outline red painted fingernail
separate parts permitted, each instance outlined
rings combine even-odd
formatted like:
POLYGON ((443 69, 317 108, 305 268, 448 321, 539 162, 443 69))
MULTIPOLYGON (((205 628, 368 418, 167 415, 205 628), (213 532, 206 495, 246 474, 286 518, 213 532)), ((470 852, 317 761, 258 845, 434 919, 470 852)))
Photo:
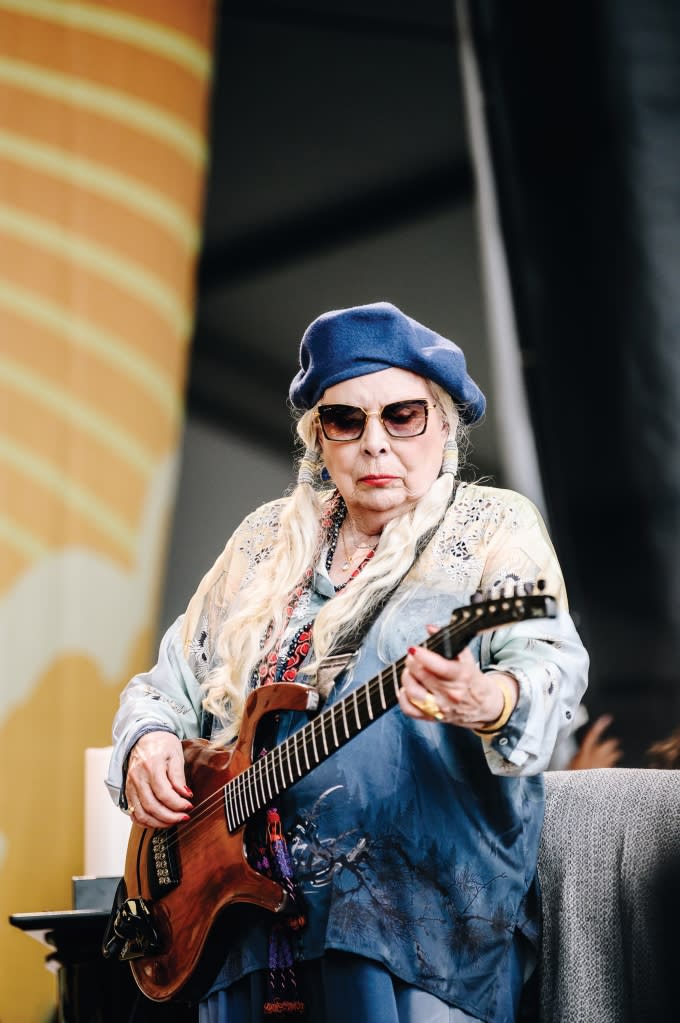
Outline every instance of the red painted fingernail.
POLYGON ((181 819, 185 821, 189 821, 190 819, 189 815, 188 814, 184 814, 181 819))
POLYGON ((411 655, 415 654, 416 649, 414 646, 410 646, 408 649, 408 653, 411 655))

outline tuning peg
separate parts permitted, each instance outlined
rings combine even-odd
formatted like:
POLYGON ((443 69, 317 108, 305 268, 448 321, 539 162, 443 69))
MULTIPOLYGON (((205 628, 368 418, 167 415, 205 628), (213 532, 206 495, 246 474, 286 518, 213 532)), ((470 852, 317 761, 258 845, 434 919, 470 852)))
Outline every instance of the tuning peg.
POLYGON ((470 601, 471 604, 478 604, 484 602, 484 594, 481 589, 477 589, 471 596, 470 601))
POLYGON ((534 583, 527 580, 524 584, 524 590, 526 595, 532 595, 534 588, 534 583))
POLYGON ((541 592, 545 591, 546 583, 544 579, 538 579, 536 585, 537 589, 541 592))

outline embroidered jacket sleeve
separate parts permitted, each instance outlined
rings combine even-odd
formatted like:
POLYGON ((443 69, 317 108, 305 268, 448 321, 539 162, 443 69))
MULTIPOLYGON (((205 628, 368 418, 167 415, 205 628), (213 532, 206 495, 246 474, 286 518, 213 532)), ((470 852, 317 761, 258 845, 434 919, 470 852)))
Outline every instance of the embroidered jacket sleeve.
POLYGON ((559 610, 557 618, 526 621, 483 635, 480 650, 480 662, 483 670, 499 670, 513 675, 520 686, 518 703, 507 725, 495 735, 483 739, 488 765, 494 774, 534 774, 546 770, 557 739, 571 731, 575 714, 587 685, 588 657, 569 614, 563 577, 553 548, 540 515, 526 498, 508 491, 494 491, 495 496, 503 501, 503 508, 488 539, 481 579, 481 588, 544 579, 547 592, 556 598, 559 610))
POLYGON ((201 684, 214 664, 216 656, 215 641, 238 591, 249 579, 259 563, 269 556, 281 505, 279 501, 261 507, 245 519, 201 582, 185 613, 174 622, 161 641, 157 663, 151 670, 134 676, 123 691, 113 726, 113 751, 106 784, 115 802, 124 806, 123 788, 127 759, 132 748, 142 735, 155 730, 170 731, 182 739, 197 737, 201 731, 203 693, 201 684))

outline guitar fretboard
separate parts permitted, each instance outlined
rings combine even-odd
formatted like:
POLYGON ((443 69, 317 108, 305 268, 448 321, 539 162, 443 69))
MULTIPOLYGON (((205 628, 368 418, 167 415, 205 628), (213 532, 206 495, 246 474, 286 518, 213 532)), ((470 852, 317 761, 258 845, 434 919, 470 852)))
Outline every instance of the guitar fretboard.
POLYGON ((261 809, 267 806, 283 791, 298 781, 329 756, 397 703, 400 675, 405 662, 403 658, 369 682, 352 691, 349 695, 326 709, 225 786, 225 801, 229 830, 235 830, 261 809))
MULTIPOLYGON (((331 705, 223 787, 228 828, 233 833, 259 811, 270 805, 277 796, 302 778, 361 731, 398 703, 399 679, 406 662, 404 656, 369 681, 359 686, 345 697, 331 705)), ((449 624, 420 644, 448 658, 454 658, 477 633, 531 617, 554 617, 556 610, 553 598, 543 595, 505 598, 471 605, 455 611, 449 624)))

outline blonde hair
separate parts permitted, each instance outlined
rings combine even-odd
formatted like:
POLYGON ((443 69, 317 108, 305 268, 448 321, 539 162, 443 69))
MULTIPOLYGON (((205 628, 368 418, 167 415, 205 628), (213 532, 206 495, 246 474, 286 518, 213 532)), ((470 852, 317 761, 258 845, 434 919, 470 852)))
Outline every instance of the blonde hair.
MULTIPOLYGON (((218 667, 211 671, 204 684, 204 706, 222 725, 214 740, 224 745, 233 742, 238 735, 249 681, 262 660, 276 648, 287 622, 285 610, 294 588, 303 582, 306 572, 316 566, 325 538, 321 523, 335 490, 311 481, 306 471, 283 507, 277 536, 265 571, 258 572, 241 594, 237 606, 229 617, 216 642, 218 667)), ((318 666, 335 642, 341 641, 364 616, 369 615, 380 595, 397 583, 414 559, 419 538, 438 522, 451 497, 454 483, 453 475, 443 472, 424 496, 407 513, 387 522, 375 555, 349 587, 341 591, 320 610, 314 622, 314 661, 304 667, 306 682, 315 686, 318 666)), ((436 403, 452 437, 460 436, 461 424, 454 401, 443 389, 428 381, 436 403)), ((307 453, 301 457, 309 463, 309 452, 320 452, 314 409, 299 417, 296 428, 307 453)))

